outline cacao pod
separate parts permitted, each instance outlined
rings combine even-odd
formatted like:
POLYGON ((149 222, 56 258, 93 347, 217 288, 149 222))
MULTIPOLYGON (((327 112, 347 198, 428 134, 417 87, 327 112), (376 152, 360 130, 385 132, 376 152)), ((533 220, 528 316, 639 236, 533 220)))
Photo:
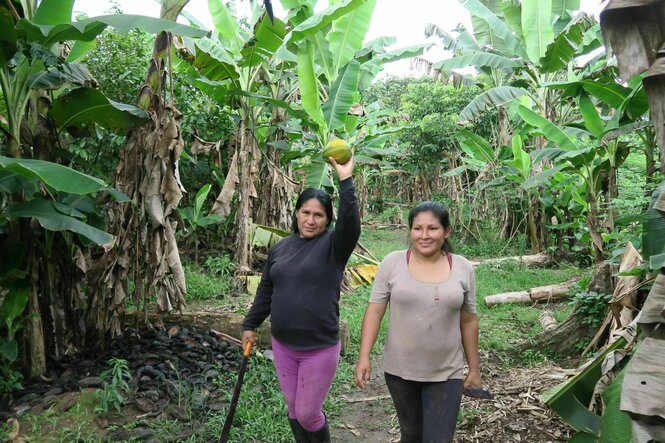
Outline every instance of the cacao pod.
POLYGON ((323 158, 328 162, 329 157, 333 157, 338 164, 344 164, 349 161, 352 155, 352 151, 346 141, 341 139, 334 139, 329 141, 325 149, 322 154, 323 158))

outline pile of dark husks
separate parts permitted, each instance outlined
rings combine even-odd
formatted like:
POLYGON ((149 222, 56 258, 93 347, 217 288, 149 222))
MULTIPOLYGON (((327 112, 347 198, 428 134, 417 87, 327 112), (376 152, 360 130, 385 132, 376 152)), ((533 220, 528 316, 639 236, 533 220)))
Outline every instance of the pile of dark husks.
MULTIPOLYGON (((130 391, 125 395, 124 406, 135 408, 136 418, 163 418, 189 422, 194 417, 203 416, 210 411, 219 411, 227 406, 230 395, 227 389, 223 389, 214 382, 222 372, 236 371, 242 357, 240 349, 217 338, 213 332, 203 334, 178 326, 172 326, 164 330, 127 329, 123 335, 113 340, 104 350, 90 349, 68 356, 50 358, 48 376, 37 380, 25 381, 23 390, 15 393, 8 406, 0 409, 0 422, 28 413, 37 414, 53 406, 62 412, 69 410, 79 399, 75 396, 66 397, 65 393, 102 388, 106 380, 99 375, 109 368, 109 359, 114 358, 126 360, 132 379, 129 383, 130 391)), ((151 429, 141 427, 129 430, 121 428, 114 432, 119 435, 107 435, 111 441, 133 439, 150 439, 151 429)), ((110 421, 102 415, 97 421, 101 428, 108 426, 110 421)), ((187 436, 173 436, 174 441, 187 436)))

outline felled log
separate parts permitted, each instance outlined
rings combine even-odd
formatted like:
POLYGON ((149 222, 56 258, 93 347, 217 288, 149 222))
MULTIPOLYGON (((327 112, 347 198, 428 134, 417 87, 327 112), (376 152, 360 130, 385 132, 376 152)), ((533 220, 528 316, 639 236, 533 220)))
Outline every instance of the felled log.
POLYGON ((539 320, 542 326, 544 331, 550 331, 556 329, 558 324, 552 312, 548 310, 544 310, 539 316, 539 320))
POLYGON ((511 303, 524 304, 531 304, 539 302, 546 302, 559 300, 565 297, 570 290, 579 279, 575 277, 561 284, 537 287, 522 291, 504 293, 487 296, 484 303, 489 307, 499 304, 511 303))
MULTIPOLYGON (((230 336, 230 337, 240 339, 242 335, 242 323, 244 316, 240 314, 231 312, 185 312, 181 314, 173 313, 166 317, 153 313, 148 313, 147 317, 148 325, 155 327, 160 327, 165 323, 172 323, 203 331, 208 331, 212 330, 230 336)), ((258 346, 263 348, 270 347, 271 341, 270 324, 266 321, 256 330, 258 346)), ((348 324, 344 321, 340 321, 341 355, 346 354, 350 344, 350 336, 348 324)), ((146 318, 143 312, 135 311, 130 311, 126 313, 125 322, 132 325, 146 325, 146 318)))
POLYGON ((533 255, 515 256, 488 259, 477 261, 470 261, 473 266, 492 264, 499 264, 511 261, 519 262, 527 266, 543 266, 552 264, 554 262, 551 256, 545 252, 533 255))

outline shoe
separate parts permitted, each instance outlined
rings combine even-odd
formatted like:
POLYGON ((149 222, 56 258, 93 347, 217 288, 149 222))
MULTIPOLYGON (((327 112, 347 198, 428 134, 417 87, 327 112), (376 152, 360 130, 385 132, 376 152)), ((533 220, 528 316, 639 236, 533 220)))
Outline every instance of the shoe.
POLYGON ((288 418, 289 423, 293 434, 295 438, 295 443, 310 443, 309 433, 308 433, 296 419, 288 418))
POLYGON ((315 432, 311 432, 307 431, 309 438, 309 443, 330 443, 331 439, 329 429, 329 425, 327 419, 326 420, 323 427, 315 432))

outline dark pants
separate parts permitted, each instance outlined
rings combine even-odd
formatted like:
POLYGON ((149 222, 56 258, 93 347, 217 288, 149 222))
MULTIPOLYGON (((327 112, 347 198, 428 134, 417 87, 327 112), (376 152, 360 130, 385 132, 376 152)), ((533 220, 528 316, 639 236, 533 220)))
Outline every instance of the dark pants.
POLYGON ((395 406, 401 430, 401 443, 452 443, 455 431, 457 418, 461 402, 463 382, 461 379, 452 379, 442 382, 421 382, 406 380, 390 374, 385 373, 386 382, 395 406))

